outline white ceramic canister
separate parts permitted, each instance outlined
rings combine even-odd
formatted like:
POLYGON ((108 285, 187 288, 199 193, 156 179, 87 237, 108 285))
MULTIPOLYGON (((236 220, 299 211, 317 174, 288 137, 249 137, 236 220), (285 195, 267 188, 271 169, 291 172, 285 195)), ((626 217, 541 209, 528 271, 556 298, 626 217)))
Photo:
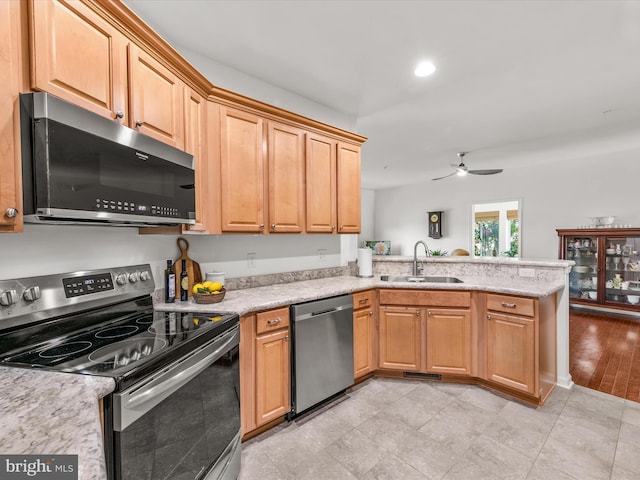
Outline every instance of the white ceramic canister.
POLYGON ((212 272, 210 273, 206 273, 206 281, 216 282, 220 282, 224 288, 225 282, 225 273, 223 272, 212 272))

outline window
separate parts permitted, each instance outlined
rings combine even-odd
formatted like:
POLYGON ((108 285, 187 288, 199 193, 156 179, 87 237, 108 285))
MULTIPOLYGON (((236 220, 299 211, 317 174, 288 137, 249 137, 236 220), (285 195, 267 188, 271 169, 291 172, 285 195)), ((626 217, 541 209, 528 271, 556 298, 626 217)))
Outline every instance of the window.
POLYGON ((472 240, 474 255, 482 257, 491 256, 500 256, 519 257, 521 253, 520 242, 520 210, 518 201, 477 204, 472 205, 473 240, 472 240))

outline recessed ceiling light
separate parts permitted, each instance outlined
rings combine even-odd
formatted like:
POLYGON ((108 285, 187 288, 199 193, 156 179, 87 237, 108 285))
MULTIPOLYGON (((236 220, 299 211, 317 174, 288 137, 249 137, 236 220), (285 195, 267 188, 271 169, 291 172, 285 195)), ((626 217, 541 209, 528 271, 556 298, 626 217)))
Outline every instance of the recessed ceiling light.
POLYGON ((436 67, 432 62, 428 61, 423 61, 418 64, 414 70, 414 74, 419 77, 423 77, 428 76, 432 74, 436 71, 436 67))

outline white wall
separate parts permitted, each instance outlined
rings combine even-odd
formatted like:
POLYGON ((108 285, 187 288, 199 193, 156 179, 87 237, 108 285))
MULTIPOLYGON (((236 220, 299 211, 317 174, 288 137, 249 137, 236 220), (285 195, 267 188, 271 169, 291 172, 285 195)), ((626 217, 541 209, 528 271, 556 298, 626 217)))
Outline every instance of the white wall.
POLYGON ((438 248, 450 251, 456 248, 464 248, 471 251, 470 239, 471 203, 520 199, 522 203, 522 257, 532 259, 545 259, 558 258, 558 245, 557 228, 574 228, 588 223, 588 216, 616 215, 615 224, 640 225, 640 147, 617 152, 618 144, 611 142, 609 152, 600 147, 597 153, 571 156, 568 151, 542 152, 526 166, 510 166, 507 162, 499 165, 505 169, 502 174, 491 176, 479 176, 453 177, 439 181, 376 191, 374 202, 376 240, 391 240, 393 254, 412 255, 414 243, 419 239, 426 240, 430 248, 438 248), (443 210, 443 239, 428 239, 427 212, 443 210))

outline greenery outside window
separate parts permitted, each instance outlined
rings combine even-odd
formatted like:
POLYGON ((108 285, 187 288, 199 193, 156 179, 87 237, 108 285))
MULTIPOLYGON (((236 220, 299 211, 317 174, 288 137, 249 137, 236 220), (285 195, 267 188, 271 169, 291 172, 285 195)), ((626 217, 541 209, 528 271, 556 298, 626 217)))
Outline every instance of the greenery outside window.
POLYGON ((473 230, 473 247, 474 255, 483 257, 492 256, 499 256, 520 257, 520 210, 518 201, 482 204, 474 204, 472 208, 473 230))

